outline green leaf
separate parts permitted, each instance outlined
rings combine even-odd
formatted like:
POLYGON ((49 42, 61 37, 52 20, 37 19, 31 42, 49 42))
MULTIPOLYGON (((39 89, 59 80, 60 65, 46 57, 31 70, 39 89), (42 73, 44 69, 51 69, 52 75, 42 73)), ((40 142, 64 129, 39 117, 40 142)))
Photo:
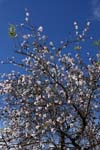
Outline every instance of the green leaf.
POLYGON ((14 25, 10 25, 9 28, 9 36, 12 38, 14 38, 16 34, 16 29, 14 25))
POLYGON ((97 48, 100 44, 100 40, 96 40, 98 41, 94 41, 94 44, 97 48))
POLYGON ((76 46, 75 45, 74 50, 80 50, 82 48, 80 46, 76 46))
POLYGON ((98 40, 98 41, 100 45, 100 40, 98 40))
POLYGON ((100 65, 100 60, 95 63, 98 65, 100 65))
POLYGON ((100 44, 96 41, 95 40, 94 45, 98 47, 99 45, 100 44))

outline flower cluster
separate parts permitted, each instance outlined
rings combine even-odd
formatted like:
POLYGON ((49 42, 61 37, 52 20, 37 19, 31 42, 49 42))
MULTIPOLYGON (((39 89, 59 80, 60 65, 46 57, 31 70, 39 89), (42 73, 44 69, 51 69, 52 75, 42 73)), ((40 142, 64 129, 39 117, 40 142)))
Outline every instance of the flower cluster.
MULTIPOLYGON (((10 60, 10 64, 17 65, 25 70, 24 74, 14 72, 14 71, 9 74, 4 74, 0 76, 3 78, 0 83, 0 93, 5 103, 0 112, 3 120, 4 126, 9 128, 9 132, 2 131, 2 137, 3 143, 2 148, 6 148, 11 147, 18 150, 27 149, 32 149, 34 148, 39 150, 40 148, 45 147, 45 149, 66 149, 70 148, 77 149, 85 148, 92 149, 93 145, 96 147, 96 145, 100 140, 100 127, 99 129, 100 123, 100 105, 99 101, 100 95, 100 67, 99 63, 97 63, 100 56, 99 52, 94 61, 89 55, 89 64, 86 64, 77 53, 75 58, 70 54, 59 52, 56 49, 53 42, 51 40, 47 46, 44 41, 46 40, 46 36, 42 35, 43 27, 41 26, 33 30, 33 26, 27 26, 21 24, 21 29, 28 29, 29 33, 25 32, 27 33, 21 35, 17 34, 18 36, 14 38, 18 44, 16 47, 15 51, 23 57, 18 63, 14 58, 10 60)), ((77 37, 83 39, 86 32, 87 32, 91 22, 87 22, 86 27, 83 31, 81 36, 78 32, 78 23, 74 22, 76 33, 76 43, 77 41, 77 37)), ((26 16, 25 20, 28 22, 29 14, 28 10, 26 10, 26 16)), ((61 45, 65 45, 62 40, 61 45)), ((73 43, 70 40, 69 43, 73 43)))

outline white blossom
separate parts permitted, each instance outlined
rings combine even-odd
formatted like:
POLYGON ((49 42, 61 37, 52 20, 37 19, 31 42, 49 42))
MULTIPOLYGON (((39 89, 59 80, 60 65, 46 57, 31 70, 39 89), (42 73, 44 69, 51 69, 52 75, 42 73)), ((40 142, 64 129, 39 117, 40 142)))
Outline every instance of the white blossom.
POLYGON ((43 32, 43 27, 41 25, 38 29, 39 32, 43 32))
POLYGON ((51 42, 50 40, 49 45, 53 47, 54 45, 52 41, 51 42))
POLYGON ((38 125, 37 124, 36 129, 39 129, 41 127, 38 125))
POLYGON ((29 17, 29 12, 26 12, 26 16, 29 17))
POLYGON ((29 20, 28 16, 27 18, 26 16, 25 21, 28 22, 29 20))

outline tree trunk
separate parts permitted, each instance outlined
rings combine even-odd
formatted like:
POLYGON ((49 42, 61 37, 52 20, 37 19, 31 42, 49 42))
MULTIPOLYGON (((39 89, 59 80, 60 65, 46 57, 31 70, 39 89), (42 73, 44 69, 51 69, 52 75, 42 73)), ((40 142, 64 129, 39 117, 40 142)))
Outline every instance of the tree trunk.
POLYGON ((61 135, 61 150, 65 150, 65 136, 62 132, 61 135))

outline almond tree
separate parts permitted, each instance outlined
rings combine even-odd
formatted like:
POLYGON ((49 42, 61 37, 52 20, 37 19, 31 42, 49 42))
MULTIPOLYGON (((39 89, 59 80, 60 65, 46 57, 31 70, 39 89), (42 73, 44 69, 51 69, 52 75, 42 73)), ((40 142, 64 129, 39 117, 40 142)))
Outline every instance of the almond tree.
MULTIPOLYGON (((85 40, 90 38, 86 34, 88 30, 90 25, 89 21, 87 22, 85 28, 80 35, 78 31, 78 26, 77 22, 74 22, 75 32, 76 35, 74 39, 68 40, 65 42, 61 41, 59 48, 55 48, 54 44, 50 40, 50 43, 46 42, 47 38, 46 36, 42 34, 43 28, 41 25, 38 29, 35 29, 33 25, 31 25, 29 18, 29 13, 26 9, 26 23, 16 26, 10 25, 9 29, 9 33, 10 37, 14 40, 14 45, 15 51, 20 57, 19 61, 13 57, 8 60, 8 63, 21 67, 24 71, 22 75, 22 73, 12 71, 11 73, 1 75, 2 79, 0 82, 0 93, 3 98, 1 100, 5 102, 1 109, 1 119, 4 123, 4 126, 1 132, 1 141, 0 145, 3 150, 32 150, 38 150, 96 150, 100 148, 100 81, 100 55, 99 50, 95 57, 91 57, 89 53, 85 56, 88 58, 86 62, 78 52, 81 51, 82 47, 79 44, 85 40), (69 53, 67 53, 67 48, 73 45, 73 50, 77 52, 75 56, 73 56, 69 53)), ((99 49, 99 40, 94 43, 99 49)))

